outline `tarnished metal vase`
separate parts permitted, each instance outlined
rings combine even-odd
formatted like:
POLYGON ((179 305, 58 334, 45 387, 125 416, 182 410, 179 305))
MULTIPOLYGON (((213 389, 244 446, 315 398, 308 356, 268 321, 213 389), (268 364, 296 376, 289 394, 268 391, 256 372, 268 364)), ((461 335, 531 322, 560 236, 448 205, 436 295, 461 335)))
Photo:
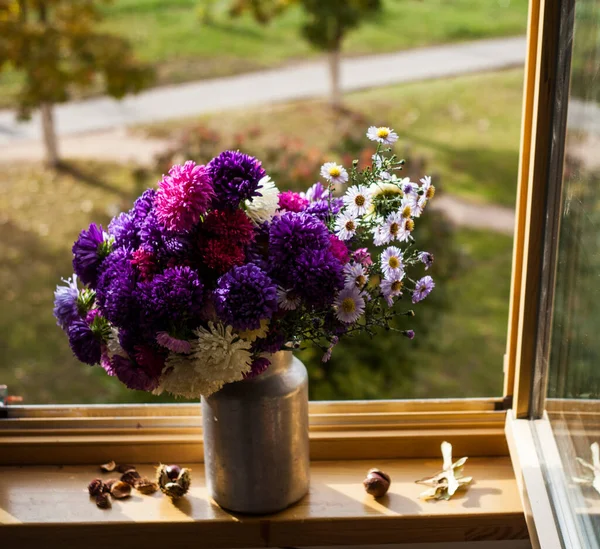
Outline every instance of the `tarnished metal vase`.
POLYGON ((202 400, 202 410, 206 480, 210 496, 223 508, 240 513, 265 514, 277 512, 300 500, 308 492, 309 484, 308 393, 308 377, 305 365, 290 352, 281 351, 270 356, 271 364, 265 372, 257 377, 229 384, 216 393, 202 400))

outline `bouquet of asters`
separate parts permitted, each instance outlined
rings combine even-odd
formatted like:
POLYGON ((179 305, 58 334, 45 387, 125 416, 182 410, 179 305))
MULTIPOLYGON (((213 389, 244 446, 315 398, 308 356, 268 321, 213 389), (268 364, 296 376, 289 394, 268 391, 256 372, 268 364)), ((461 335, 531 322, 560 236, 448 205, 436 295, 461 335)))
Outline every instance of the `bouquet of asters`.
MULTIPOLYGON (((371 166, 359 171, 357 160, 348 170, 332 161, 322 165, 321 179, 304 193, 280 192, 257 159, 237 151, 224 151, 204 166, 190 161, 172 167, 155 188, 146 190, 128 211, 113 218, 106 230, 94 224, 82 231, 72 247, 74 275, 55 290, 54 314, 76 357, 86 364, 99 366, 130 388, 195 398, 212 394, 225 384, 261 374, 268 368, 270 354, 312 342, 323 348, 325 362, 340 338, 363 330, 373 335, 376 328, 389 328, 394 315, 414 316, 412 309, 395 304, 407 298, 414 304, 424 299, 435 286, 431 276, 414 277, 411 270, 428 269, 434 259, 430 253, 415 249, 413 235, 416 220, 435 191, 428 176, 418 184, 397 175, 403 164, 389 148, 399 138, 391 128, 372 126, 366 136, 378 144, 371 166)), ((415 333, 408 328, 401 333, 412 339, 415 333)))

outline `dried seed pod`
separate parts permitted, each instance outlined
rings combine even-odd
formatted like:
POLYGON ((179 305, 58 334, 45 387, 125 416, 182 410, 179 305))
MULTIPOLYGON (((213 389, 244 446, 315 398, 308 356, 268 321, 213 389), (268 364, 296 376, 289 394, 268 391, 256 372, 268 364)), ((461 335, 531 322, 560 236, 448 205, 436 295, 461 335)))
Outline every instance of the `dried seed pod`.
POLYGON ((138 491, 145 495, 149 495, 155 493, 159 488, 158 483, 154 482, 147 478, 143 477, 143 478, 137 480, 134 486, 138 491))
POLYGON ((132 465, 126 464, 120 464, 116 466, 116 470, 120 473, 125 473, 131 470, 136 470, 136 467, 132 465))
POLYGON ((179 468, 179 466, 167 466, 160 464, 157 468, 157 483, 163 493, 172 498, 179 498, 186 494, 189 489, 191 482, 190 470, 186 468, 179 468), (172 479, 176 470, 177 472, 177 477, 172 479))
POLYGON ((96 506, 102 509, 108 509, 112 507, 112 505, 108 493, 103 492, 103 493, 98 494, 96 497, 96 506))
POLYGON ((390 476, 378 469, 372 469, 368 471, 367 476, 363 482, 365 489, 368 493, 376 498, 384 496, 387 492, 390 486, 391 482, 390 476))
POLYGON ((136 481, 140 479, 141 475, 134 469, 132 469, 124 473, 121 477, 121 481, 125 482, 131 486, 135 486, 136 481))
POLYGON ((114 498, 119 499, 128 498, 131 494, 131 485, 125 482, 121 481, 117 481, 110 487, 110 493, 114 498))
POLYGON ((97 479, 92 480, 88 486, 88 489, 90 496, 96 496, 109 490, 107 489, 105 484, 102 480, 97 478, 97 479))
POLYGON ((116 465, 115 461, 110 461, 106 463, 101 465, 100 464, 100 469, 104 472, 111 472, 115 470, 116 466, 116 465))

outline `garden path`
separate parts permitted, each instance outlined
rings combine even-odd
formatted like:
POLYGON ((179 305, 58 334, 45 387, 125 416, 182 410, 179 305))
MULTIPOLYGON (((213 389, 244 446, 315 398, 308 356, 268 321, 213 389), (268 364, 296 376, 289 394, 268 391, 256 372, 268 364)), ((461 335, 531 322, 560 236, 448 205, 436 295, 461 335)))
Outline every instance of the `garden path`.
MULTIPOLYGON (((157 88, 118 101, 103 97, 56 106, 55 112, 57 131, 60 136, 106 130, 191 116, 223 110, 269 103, 326 96, 328 89, 327 65, 325 59, 286 66, 275 69, 228 77, 157 88)), ((522 65, 525 59, 526 37, 508 37, 421 48, 386 54, 372 55, 343 59, 341 69, 341 85, 345 92, 406 82, 447 77, 470 73, 507 68, 522 65)), ((29 122, 17 122, 11 110, 0 110, 0 146, 40 139, 40 121, 37 112, 29 122)))

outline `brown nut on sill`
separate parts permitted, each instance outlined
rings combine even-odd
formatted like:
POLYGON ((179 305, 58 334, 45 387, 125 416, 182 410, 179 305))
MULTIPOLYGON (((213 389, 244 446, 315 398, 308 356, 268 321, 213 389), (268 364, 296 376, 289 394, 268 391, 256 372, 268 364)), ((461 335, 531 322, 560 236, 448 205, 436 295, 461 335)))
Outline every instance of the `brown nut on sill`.
POLYGON ((128 498, 131 494, 131 485, 125 482, 121 481, 116 481, 111 485, 110 489, 110 493, 114 498, 119 499, 128 498))
POLYGON ((103 493, 98 494, 96 497, 96 506, 102 509, 108 509, 112 507, 111 501, 110 501, 108 493, 103 492, 103 493))
POLYGON ((121 481, 125 482, 133 487, 134 487, 136 483, 141 477, 141 476, 135 469, 131 469, 124 473, 121 477, 121 481))
POLYGON ((157 468, 157 483, 163 493, 172 498, 176 499, 185 495, 189 489, 191 481, 190 469, 180 467, 176 465, 166 465, 160 464, 157 468))
POLYGON ((366 492, 376 498, 379 498, 385 495, 389 489, 391 482, 390 476, 378 469, 372 469, 368 471, 367 476, 363 482, 366 492))
POLYGON ((108 488, 102 480, 97 478, 97 479, 92 480, 88 486, 88 489, 90 496, 96 496, 103 493, 108 492, 108 488))
POLYGON ((159 488, 158 483, 154 482, 149 479, 144 477, 145 478, 138 479, 134 486, 139 492, 145 495, 149 495, 155 493, 159 488))
POLYGON ((114 471, 116 467, 116 463, 113 461, 108 461, 110 462, 100 465, 100 468, 102 472, 110 472, 114 471))

